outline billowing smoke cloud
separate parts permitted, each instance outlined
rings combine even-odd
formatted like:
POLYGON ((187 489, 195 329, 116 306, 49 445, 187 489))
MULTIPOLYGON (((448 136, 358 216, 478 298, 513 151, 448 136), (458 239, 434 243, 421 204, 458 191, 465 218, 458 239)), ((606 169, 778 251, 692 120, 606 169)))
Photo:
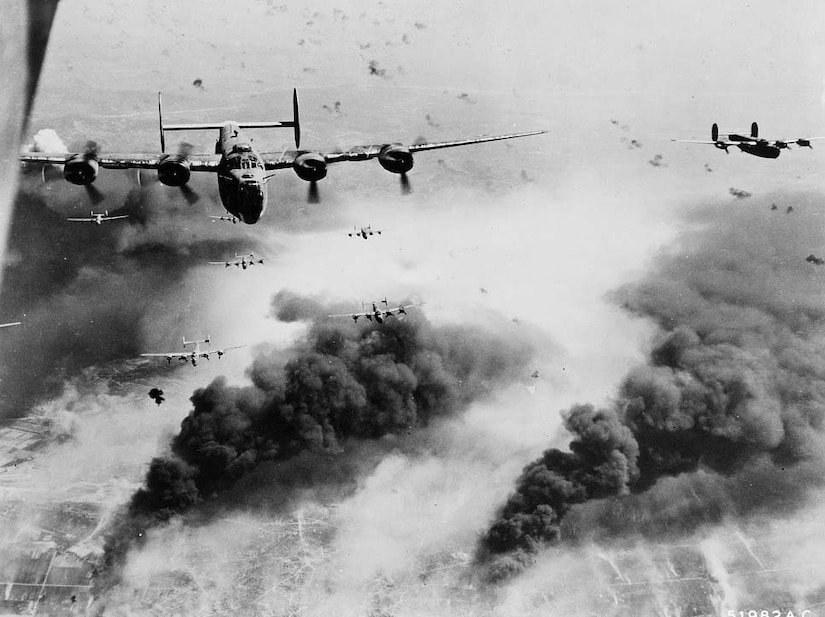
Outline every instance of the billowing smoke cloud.
POLYGON ((292 322, 307 320, 321 317, 324 313, 324 306, 321 300, 304 296, 288 290, 282 290, 277 293, 273 299, 273 314, 279 321, 292 322))
MULTIPOLYGON (((466 408, 472 401, 523 373, 532 355, 531 346, 515 326, 504 326, 496 335, 468 326, 434 326, 418 311, 412 310, 403 318, 389 318, 382 324, 324 320, 315 321, 285 362, 276 351, 262 351, 248 370, 252 385, 231 387, 222 377, 195 391, 191 398, 193 408, 173 441, 171 455, 153 459, 146 477, 146 486, 135 494, 127 517, 112 535, 109 547, 110 565, 115 565, 142 529, 206 499, 222 494, 246 474, 266 461, 303 461, 303 465, 324 469, 326 474, 339 475, 340 458, 333 456, 344 451, 347 439, 371 440, 391 435, 405 435, 466 408)), ((275 296, 275 311, 280 314, 284 305, 314 303, 288 293, 275 296)), ((305 469, 299 474, 311 479, 315 474, 305 469)))
POLYGON ((37 152, 62 153, 68 153, 69 151, 66 145, 60 138, 54 129, 46 128, 38 131, 34 136, 31 143, 28 148, 30 151, 37 152))
MULTIPOLYGON (((822 486, 825 469, 822 432, 825 407, 825 361, 821 324, 825 314, 821 288, 797 253, 824 240, 809 211, 800 222, 772 223, 768 215, 737 207, 720 214, 709 209, 696 213, 697 228, 659 258, 655 270, 639 283, 622 288, 614 297, 629 311, 655 322, 660 330, 645 365, 634 367, 622 382, 615 403, 602 410, 579 404, 564 413, 565 427, 573 436, 569 452, 551 449, 524 469, 510 498, 483 539, 479 553, 493 578, 504 577, 532 561, 533 555, 550 544, 644 534, 657 539, 693 532, 701 525, 755 514, 786 512, 803 505, 812 488, 822 486)), ((794 205, 809 206, 807 195, 794 205)))

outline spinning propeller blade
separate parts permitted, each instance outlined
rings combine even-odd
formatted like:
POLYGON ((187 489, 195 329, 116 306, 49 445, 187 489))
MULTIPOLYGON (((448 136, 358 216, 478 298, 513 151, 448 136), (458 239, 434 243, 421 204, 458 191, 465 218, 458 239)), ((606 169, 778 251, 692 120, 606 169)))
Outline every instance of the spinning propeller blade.
POLYGON ((408 177, 406 173, 402 173, 400 176, 400 183, 402 194, 409 194, 413 191, 408 177))
POLYGON ((311 204, 315 204, 320 203, 320 196, 317 181, 311 181, 309 184, 307 196, 307 202, 311 204))

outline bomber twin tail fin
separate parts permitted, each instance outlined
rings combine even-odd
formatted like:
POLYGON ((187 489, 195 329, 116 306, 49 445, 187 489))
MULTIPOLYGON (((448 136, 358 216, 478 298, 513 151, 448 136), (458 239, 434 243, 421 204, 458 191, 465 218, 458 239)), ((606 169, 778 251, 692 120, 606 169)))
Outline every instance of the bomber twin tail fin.
MULTIPOLYGON (((245 122, 239 122, 238 127, 243 128, 293 128, 296 148, 300 148, 300 135, 299 112, 297 93, 297 89, 293 89, 293 121, 245 122)), ((172 131, 197 130, 218 130, 222 128, 225 123, 200 123, 178 124, 164 124, 162 116, 162 94, 158 91, 158 103, 159 125, 161 152, 165 153, 165 131, 172 131)))

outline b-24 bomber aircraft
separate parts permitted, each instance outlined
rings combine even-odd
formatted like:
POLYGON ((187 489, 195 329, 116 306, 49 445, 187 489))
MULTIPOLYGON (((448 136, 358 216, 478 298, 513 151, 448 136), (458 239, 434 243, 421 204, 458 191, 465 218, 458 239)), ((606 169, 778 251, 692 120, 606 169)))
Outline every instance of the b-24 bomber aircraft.
POLYGON ((371 225, 366 226, 360 228, 354 227, 353 232, 348 232, 348 237, 360 237, 366 240, 370 236, 375 234, 380 235, 382 234, 382 230, 372 230, 371 225))
POLYGON ((299 178, 310 183, 310 198, 317 194, 317 182, 327 176, 327 164, 345 161, 363 161, 375 158, 385 170, 401 175, 402 186, 406 184, 406 174, 412 169, 414 153, 437 149, 461 146, 542 134, 544 130, 443 142, 406 145, 395 143, 357 146, 345 151, 317 152, 300 149, 300 129, 297 91, 293 90, 293 117, 292 121, 244 122, 226 121, 218 123, 163 124, 161 93, 158 93, 160 153, 151 155, 127 154, 101 155, 96 148, 88 148, 82 153, 47 153, 29 152, 20 155, 22 163, 62 165, 65 179, 74 184, 88 186, 96 179, 100 167, 111 169, 156 169, 159 181, 165 185, 186 188, 192 172, 211 172, 216 174, 221 201, 228 212, 246 224, 255 224, 266 210, 268 198, 266 187, 275 170, 292 168, 299 178), (214 154, 194 155, 184 146, 175 154, 166 152, 165 135, 167 131, 193 131, 198 130, 218 130, 214 154), (258 153, 242 129, 293 128, 296 149, 275 153, 258 153))
POLYGON ((170 365, 172 360, 176 358, 183 362, 191 362, 192 366, 197 366, 197 360, 201 358, 209 360, 211 355, 216 355, 220 359, 226 351, 243 347, 243 345, 232 346, 217 350, 202 350, 199 344, 203 343, 208 345, 210 341, 208 334, 204 339, 188 341, 183 336, 183 344, 184 348, 188 345, 194 345, 192 351, 159 353, 145 353, 140 355, 143 357, 165 357, 170 365))
MULTIPOLYGON (((372 310, 358 313, 336 314, 327 316, 332 318, 345 317, 351 317, 356 324, 360 317, 365 317, 369 322, 374 320, 381 325, 386 318, 394 316, 398 314, 407 314, 406 309, 421 305, 419 304, 400 305, 396 308, 390 308, 380 309, 377 304, 383 304, 388 307, 388 300, 385 298, 378 302, 372 301, 372 310)), ((366 307, 362 302, 362 308, 366 307)))
POLYGON ((220 221, 229 222, 236 225, 238 219, 233 216, 217 215, 210 215, 209 218, 213 219, 213 223, 214 222, 220 221))
POLYGON ((735 146, 745 153, 764 158, 777 158, 783 149, 790 149, 791 145, 812 148, 811 141, 822 139, 824 137, 800 138, 789 140, 778 139, 774 141, 758 137, 759 132, 758 123, 752 122, 750 136, 737 133, 720 135, 718 125, 714 123, 711 129, 711 141, 671 139, 671 141, 683 143, 693 143, 713 145, 729 154, 728 147, 735 146))
POLYGON ((236 252, 234 260, 220 261, 214 261, 208 262, 212 265, 224 265, 225 267, 229 267, 233 265, 242 269, 245 270, 249 267, 256 264, 263 264, 264 262, 263 258, 255 258, 253 253, 242 255, 238 255, 236 252))
POLYGON ((70 217, 66 220, 73 222, 82 222, 93 223, 100 226, 104 221, 108 221, 128 218, 128 215, 124 215, 110 216, 107 209, 102 213, 95 213, 94 211, 90 211, 90 217, 70 217))

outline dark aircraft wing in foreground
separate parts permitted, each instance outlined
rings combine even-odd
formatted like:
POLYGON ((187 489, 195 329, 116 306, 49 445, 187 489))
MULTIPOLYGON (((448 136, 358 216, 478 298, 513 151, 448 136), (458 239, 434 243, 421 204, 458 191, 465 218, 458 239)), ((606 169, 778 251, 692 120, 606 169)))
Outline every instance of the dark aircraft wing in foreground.
MULTIPOLYGON (((62 165, 70 165, 75 161, 82 163, 93 161, 101 167, 109 169, 158 169, 160 165, 168 159, 178 155, 122 154, 113 154, 92 157, 86 154, 73 153, 59 154, 40 154, 36 152, 28 152, 20 154, 19 161, 26 163, 62 165)), ((185 157, 191 171, 216 171, 220 160, 220 155, 192 155, 185 157)))

